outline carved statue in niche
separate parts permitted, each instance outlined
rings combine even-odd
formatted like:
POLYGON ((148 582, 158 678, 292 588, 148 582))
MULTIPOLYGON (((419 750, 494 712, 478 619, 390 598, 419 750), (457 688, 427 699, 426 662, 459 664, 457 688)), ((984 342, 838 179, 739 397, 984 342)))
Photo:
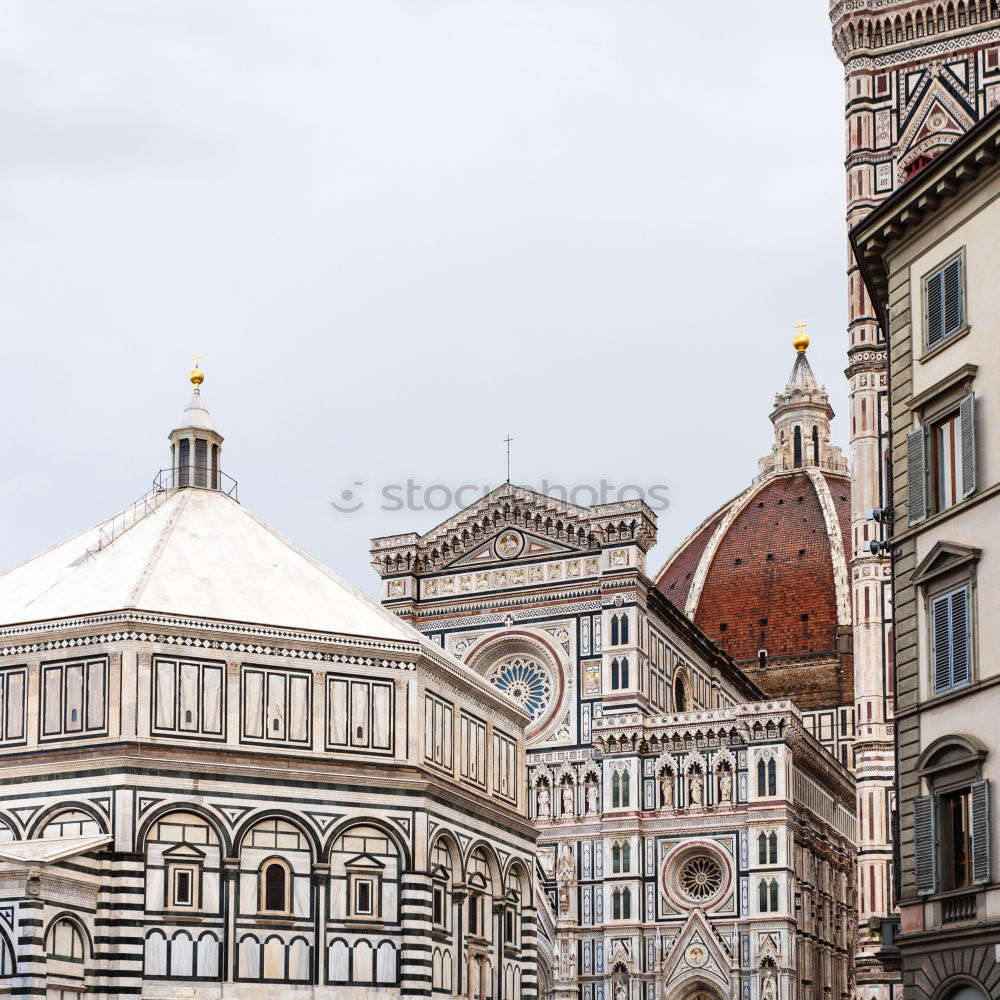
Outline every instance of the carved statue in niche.
POLYGON ((599 791, 597 781, 591 781, 586 786, 586 811, 588 815, 597 815, 599 812, 599 791))
POLYGON ((704 780, 701 774, 696 771, 689 773, 689 801, 691 806, 702 807, 704 800, 704 780))
POLYGON ((565 871, 559 875, 558 882, 558 916, 568 916, 570 909, 570 889, 571 881, 569 876, 565 871))
POLYGON ((723 770, 720 775, 719 783, 720 797, 720 802, 724 804, 731 804, 733 799, 733 780, 731 772, 727 770, 723 770))
POLYGON ((538 819, 547 819, 551 818, 551 796, 548 788, 543 785, 538 788, 537 795, 537 805, 536 814, 538 819))
POLYGON ((661 775, 660 782, 660 804, 662 809, 672 809, 674 804, 674 786, 673 775, 670 770, 664 770, 661 775))
POLYGON ((562 816, 574 816, 574 792, 572 784, 567 783, 562 786, 561 799, 562 797, 562 816))
POLYGON ((768 972, 762 972, 761 977, 761 985, 760 996, 761 1000, 776 1000, 776 988, 774 979, 772 974, 768 972))

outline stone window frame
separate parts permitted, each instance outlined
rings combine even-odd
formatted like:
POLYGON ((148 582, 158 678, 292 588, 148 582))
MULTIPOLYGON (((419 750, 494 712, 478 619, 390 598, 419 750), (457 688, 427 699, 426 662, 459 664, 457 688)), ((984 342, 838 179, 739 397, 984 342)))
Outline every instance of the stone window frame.
POLYGON ((919 278, 919 289, 921 309, 921 334, 919 344, 919 353, 915 358, 921 363, 936 355, 969 333, 971 329, 969 318, 967 281, 968 277, 966 245, 962 246, 925 271, 919 278), (950 334, 945 334, 935 345, 928 345, 928 283, 937 273, 942 273, 956 260, 960 261, 961 322, 957 330, 950 334))
POLYGON ((951 698, 976 689, 979 678, 977 571, 982 549, 939 540, 914 570, 911 582, 918 595, 919 614, 923 617, 919 624, 918 662, 920 674, 918 688, 920 700, 924 703, 941 698, 951 698), (963 588, 968 589, 969 681, 965 684, 940 691, 935 690, 934 665, 933 602, 944 595, 963 588))
MULTIPOLYGON (((949 734, 939 738, 925 748, 916 762, 916 770, 926 794, 913 801, 915 829, 914 834, 915 841, 920 841, 917 812, 922 803, 927 804, 931 825, 931 836, 933 841, 931 865, 933 886, 920 887, 921 867, 917 865, 917 893, 921 898, 933 900, 956 895, 966 896, 985 891, 990 885, 990 876, 983 881, 977 881, 971 871, 969 884, 955 888, 949 885, 942 875, 946 860, 941 836, 942 818, 941 813, 943 797, 958 792, 969 791, 970 795, 977 786, 986 786, 987 834, 989 825, 989 780, 984 778, 985 761, 990 751, 979 739, 967 734, 949 734)), ((988 845, 986 855, 988 860, 992 845, 988 845)))

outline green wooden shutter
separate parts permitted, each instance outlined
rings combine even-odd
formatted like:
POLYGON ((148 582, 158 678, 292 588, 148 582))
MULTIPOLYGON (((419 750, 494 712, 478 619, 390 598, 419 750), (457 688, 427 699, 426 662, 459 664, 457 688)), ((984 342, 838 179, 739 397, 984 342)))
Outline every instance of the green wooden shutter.
POLYGON ((948 337, 959 331, 963 325, 962 266, 962 260, 960 256, 947 264, 943 270, 943 337, 948 337))
POLYGON ((926 329, 925 336, 927 347, 931 348, 937 345, 944 337, 944 304, 943 300, 944 278, 944 272, 939 270, 927 278, 925 286, 926 306, 926 329))
POLYGON ((972 879, 973 884, 984 884, 990 882, 990 835, 989 812, 989 781, 982 781, 971 785, 972 879))
POLYGON ((927 518, 926 462, 925 433, 922 427, 907 435, 907 471, 908 481, 907 500, 909 524, 914 525, 927 518))
POLYGON ((969 620, 969 592, 966 587, 953 592, 950 596, 951 687, 955 688, 967 685, 971 678, 971 650, 969 620))
POLYGON ((967 497, 974 493, 976 489, 975 411, 975 403, 974 394, 970 393, 960 402, 960 421, 962 476, 962 498, 967 497))
POLYGON ((933 894, 937 887, 937 851, 934 796, 925 796, 914 799, 915 874, 917 894, 933 894))

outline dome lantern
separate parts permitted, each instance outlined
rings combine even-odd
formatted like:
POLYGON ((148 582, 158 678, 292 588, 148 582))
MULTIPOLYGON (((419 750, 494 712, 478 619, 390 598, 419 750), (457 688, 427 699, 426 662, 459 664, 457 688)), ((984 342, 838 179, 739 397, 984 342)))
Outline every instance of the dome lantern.
POLYGON ((193 393, 177 427, 169 435, 171 446, 171 485, 175 487, 194 487, 212 489, 221 489, 221 446, 224 439, 215 428, 208 411, 202 402, 201 389, 205 376, 200 367, 200 356, 195 355, 195 368, 190 372, 189 379, 193 386, 193 393))

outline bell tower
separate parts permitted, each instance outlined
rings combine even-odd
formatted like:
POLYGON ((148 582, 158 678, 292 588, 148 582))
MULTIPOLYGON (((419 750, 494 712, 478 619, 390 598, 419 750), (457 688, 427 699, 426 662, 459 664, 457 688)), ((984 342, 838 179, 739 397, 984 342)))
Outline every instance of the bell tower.
MULTIPOLYGON (((852 227, 1000 102, 1000 4, 995 0, 834 0, 830 9, 834 47, 845 68, 845 113, 848 229, 852 227)), ((858 878, 859 948, 857 959, 857 995, 864 1000, 887 1000, 902 994, 898 979, 881 965, 876 955, 884 945, 885 920, 894 912, 891 833, 895 820, 891 567, 888 557, 870 552, 869 543, 883 538, 884 529, 868 516, 872 510, 891 506, 888 476, 887 344, 854 259, 848 258, 848 368, 851 425, 852 515, 850 572, 854 613, 854 649, 859 856, 858 878)))

